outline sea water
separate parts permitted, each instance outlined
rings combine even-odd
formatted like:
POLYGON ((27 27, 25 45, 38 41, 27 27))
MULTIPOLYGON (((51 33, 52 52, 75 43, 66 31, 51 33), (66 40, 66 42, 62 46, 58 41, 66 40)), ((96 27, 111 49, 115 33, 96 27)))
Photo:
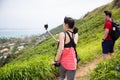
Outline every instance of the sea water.
POLYGON ((40 35, 41 33, 41 31, 39 30, 0 30, 0 38, 14 38, 12 37, 17 38, 19 38, 27 36, 36 35, 40 35))

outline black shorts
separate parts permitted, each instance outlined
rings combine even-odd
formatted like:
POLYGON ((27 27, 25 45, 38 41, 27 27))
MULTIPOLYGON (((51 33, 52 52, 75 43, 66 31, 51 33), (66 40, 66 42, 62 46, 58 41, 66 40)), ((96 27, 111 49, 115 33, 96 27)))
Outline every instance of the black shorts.
POLYGON ((105 40, 107 41, 102 42, 102 50, 103 54, 113 53, 114 51, 114 47, 115 41, 109 40, 105 40))

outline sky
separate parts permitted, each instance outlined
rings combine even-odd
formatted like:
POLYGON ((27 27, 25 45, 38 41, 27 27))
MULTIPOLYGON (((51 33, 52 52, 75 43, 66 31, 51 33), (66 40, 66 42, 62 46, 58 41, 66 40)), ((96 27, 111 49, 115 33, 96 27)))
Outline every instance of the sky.
POLYGON ((48 24, 49 25, 49 29, 51 29, 58 26, 59 25, 63 23, 63 20, 65 16, 67 16, 71 17, 75 19, 78 19, 85 15, 87 12, 91 11, 96 8, 102 5, 104 5, 112 1, 113 0, 0 0, 0 30, 5 29, 37 29, 38 31, 38 28, 41 32, 42 34, 44 31, 44 24, 48 24))

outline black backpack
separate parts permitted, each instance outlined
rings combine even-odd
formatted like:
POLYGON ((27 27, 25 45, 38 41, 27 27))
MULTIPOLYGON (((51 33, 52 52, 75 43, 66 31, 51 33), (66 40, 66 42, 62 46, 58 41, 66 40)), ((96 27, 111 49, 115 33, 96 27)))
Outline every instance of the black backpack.
POLYGON ((120 34, 120 25, 116 22, 112 21, 112 30, 110 34, 111 37, 113 41, 115 41, 119 38, 120 34))

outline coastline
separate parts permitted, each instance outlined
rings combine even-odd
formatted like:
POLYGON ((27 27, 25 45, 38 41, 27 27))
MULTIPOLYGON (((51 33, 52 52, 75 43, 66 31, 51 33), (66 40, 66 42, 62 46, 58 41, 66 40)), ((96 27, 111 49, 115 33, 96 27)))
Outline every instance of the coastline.
POLYGON ((15 38, 21 38, 33 36, 40 36, 42 32, 39 30, 0 30, 0 38, 8 38, 6 39, 15 38))

